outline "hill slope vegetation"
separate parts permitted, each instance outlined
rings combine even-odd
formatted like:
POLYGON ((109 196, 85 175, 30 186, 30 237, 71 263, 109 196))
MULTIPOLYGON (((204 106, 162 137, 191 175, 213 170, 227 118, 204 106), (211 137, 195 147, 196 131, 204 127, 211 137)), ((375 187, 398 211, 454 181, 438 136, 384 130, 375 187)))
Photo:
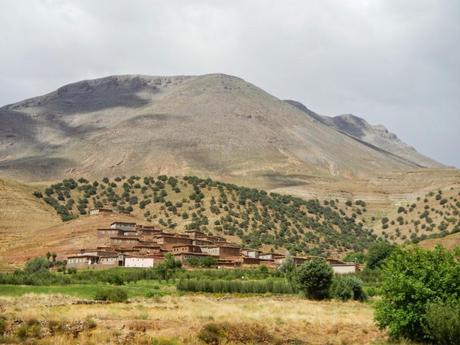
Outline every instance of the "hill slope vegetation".
POLYGON ((306 200, 286 195, 282 195, 191 176, 180 178, 162 175, 155 177, 137 177, 139 176, 108 178, 91 182, 82 178, 77 181, 70 178, 34 194, 54 207, 64 220, 70 220, 89 213, 89 209, 106 207, 132 212, 136 217, 171 230, 197 229, 207 232, 228 236, 246 246, 289 250, 300 254, 329 255, 362 250, 377 238, 357 217, 366 212, 366 203, 357 200, 354 204, 343 205, 337 200, 322 202, 318 200, 306 200))

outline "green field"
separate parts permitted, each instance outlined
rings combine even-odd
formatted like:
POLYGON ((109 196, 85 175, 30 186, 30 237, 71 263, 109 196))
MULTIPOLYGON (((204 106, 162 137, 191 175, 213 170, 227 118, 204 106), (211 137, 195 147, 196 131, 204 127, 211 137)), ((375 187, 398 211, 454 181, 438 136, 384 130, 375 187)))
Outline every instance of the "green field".
MULTIPOLYGON (((105 284, 80 284, 58 285, 45 285, 41 286, 29 285, 12 285, 6 284, 4 285, 0 285, 0 296, 20 296, 31 293, 38 294, 61 294, 83 298, 93 299, 97 290, 113 288, 113 285, 105 284)), ((173 284, 161 283, 154 281, 139 281, 121 286, 120 289, 125 290, 130 298, 134 297, 159 296, 170 294, 175 292, 175 288, 173 284)))

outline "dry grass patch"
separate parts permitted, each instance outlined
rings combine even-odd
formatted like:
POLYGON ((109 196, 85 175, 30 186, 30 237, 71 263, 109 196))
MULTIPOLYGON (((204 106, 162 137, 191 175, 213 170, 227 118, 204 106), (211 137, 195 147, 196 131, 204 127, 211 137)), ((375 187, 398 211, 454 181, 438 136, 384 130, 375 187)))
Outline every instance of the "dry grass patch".
POLYGON ((172 339, 169 344, 179 343, 186 344, 204 344, 197 336, 210 324, 219 324, 224 335, 219 342, 231 344, 258 343, 263 344, 368 344, 384 340, 384 335, 374 327, 371 305, 353 302, 346 303, 336 302, 314 302, 295 297, 214 298, 209 296, 168 296, 156 299, 138 300, 128 304, 118 303, 106 305, 96 304, 64 304, 61 296, 37 296, 29 295, 21 298, 15 297, 0 299, 0 307, 6 317, 24 320, 32 319, 65 322, 76 322, 80 320, 95 320, 96 328, 82 332, 76 339, 64 333, 39 339, 37 344, 115 344, 122 343, 137 344, 150 343, 155 339, 161 344, 172 339))

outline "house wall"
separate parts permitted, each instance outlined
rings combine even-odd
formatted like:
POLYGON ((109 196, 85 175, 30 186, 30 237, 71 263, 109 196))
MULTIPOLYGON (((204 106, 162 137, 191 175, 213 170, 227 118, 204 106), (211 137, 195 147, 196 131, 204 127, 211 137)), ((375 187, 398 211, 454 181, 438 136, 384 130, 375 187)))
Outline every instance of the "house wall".
POLYGON ((335 274, 345 274, 356 273, 356 265, 352 264, 333 264, 331 266, 335 274))
POLYGON ((201 249, 203 253, 205 253, 216 256, 220 256, 220 252, 219 247, 202 247, 201 249))
POLYGON ((243 252, 247 257, 252 258, 258 258, 259 256, 259 252, 254 250, 244 250, 243 252))
POLYGON ((150 258, 130 257, 126 257, 125 260, 125 267, 129 267, 134 268, 132 267, 146 268, 153 267, 154 265, 154 258, 150 258))
POLYGON ((135 224, 130 224, 118 223, 114 223, 116 224, 111 224, 110 228, 114 229, 127 230, 135 230, 135 224))
POLYGON ((98 238, 102 238, 115 236, 119 236, 123 235, 123 232, 119 230, 115 229, 99 229, 98 228, 97 233, 98 238))
POLYGON ((240 252, 240 248, 236 247, 220 247, 220 256, 223 257, 229 257, 240 256, 241 250, 240 252))

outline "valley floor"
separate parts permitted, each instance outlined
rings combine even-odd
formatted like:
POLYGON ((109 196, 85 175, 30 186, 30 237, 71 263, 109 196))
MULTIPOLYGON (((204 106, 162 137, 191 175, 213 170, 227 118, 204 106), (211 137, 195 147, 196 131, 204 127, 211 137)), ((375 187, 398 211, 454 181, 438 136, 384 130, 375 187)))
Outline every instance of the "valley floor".
MULTIPOLYGON (((345 303, 334 301, 319 302, 309 301, 296 296, 284 297, 240 297, 201 295, 173 295, 151 298, 132 298, 129 303, 98 304, 82 304, 83 300, 78 297, 48 294, 28 294, 21 296, 8 296, 0 297, 0 312, 8 320, 30 325, 39 324, 39 331, 35 330, 35 335, 42 334, 29 343, 38 344, 70 345, 77 344, 204 344, 197 335, 212 337, 215 332, 223 334, 223 344, 245 344, 250 343, 271 344, 384 344, 386 335, 377 329, 373 321, 373 309, 371 304, 354 302, 345 303)), ((27 343, 25 339, 30 336, 30 331, 24 331, 23 343, 27 343)))

